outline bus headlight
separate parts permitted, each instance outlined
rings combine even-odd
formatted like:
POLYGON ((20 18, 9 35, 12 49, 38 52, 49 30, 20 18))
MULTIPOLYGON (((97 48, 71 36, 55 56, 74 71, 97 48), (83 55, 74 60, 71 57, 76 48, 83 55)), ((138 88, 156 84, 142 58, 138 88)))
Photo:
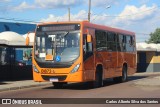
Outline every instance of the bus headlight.
POLYGON ((34 72, 39 73, 39 72, 35 65, 33 65, 33 68, 34 72))
POLYGON ((74 73, 75 72, 79 69, 80 65, 81 64, 77 64, 72 70, 70 73, 74 73))

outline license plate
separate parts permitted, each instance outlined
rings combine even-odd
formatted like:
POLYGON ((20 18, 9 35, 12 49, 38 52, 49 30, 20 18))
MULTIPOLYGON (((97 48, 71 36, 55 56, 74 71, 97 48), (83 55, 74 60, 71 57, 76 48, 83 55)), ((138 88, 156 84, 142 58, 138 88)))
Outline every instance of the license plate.
POLYGON ((41 74, 54 74, 56 72, 52 69, 41 69, 41 74))
POLYGON ((48 81, 54 82, 58 82, 58 78, 50 78, 50 80, 48 81))

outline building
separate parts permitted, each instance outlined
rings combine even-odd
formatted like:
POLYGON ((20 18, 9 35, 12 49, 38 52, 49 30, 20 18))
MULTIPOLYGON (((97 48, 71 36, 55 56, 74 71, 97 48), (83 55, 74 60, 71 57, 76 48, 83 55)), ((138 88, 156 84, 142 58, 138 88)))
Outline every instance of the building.
POLYGON ((32 79, 32 70, 31 57, 32 45, 28 46, 26 46, 25 41, 25 37, 22 35, 24 35, 31 31, 32 32, 34 32, 36 26, 33 24, 26 24, 16 23, 0 22, 0 81, 11 80, 17 80, 32 79))
POLYGON ((137 72, 160 72, 160 44, 155 44, 151 43, 153 44, 142 43, 138 43, 136 44, 137 46, 137 72))

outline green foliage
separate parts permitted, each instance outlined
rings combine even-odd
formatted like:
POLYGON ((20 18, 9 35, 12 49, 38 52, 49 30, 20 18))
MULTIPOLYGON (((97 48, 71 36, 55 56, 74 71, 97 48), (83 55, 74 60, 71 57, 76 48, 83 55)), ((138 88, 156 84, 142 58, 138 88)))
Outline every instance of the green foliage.
POLYGON ((153 32, 155 33, 151 33, 150 36, 149 41, 148 39, 147 43, 157 43, 155 44, 160 43, 160 28, 158 28, 153 32))

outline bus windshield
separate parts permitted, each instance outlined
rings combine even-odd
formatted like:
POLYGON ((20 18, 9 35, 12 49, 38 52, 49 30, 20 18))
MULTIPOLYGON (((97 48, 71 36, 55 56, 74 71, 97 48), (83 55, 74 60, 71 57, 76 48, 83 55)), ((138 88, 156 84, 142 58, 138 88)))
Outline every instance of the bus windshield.
POLYGON ((38 31, 36 32, 35 45, 35 49, 34 55, 35 53, 35 59, 40 62, 71 62, 77 59, 79 55, 80 51, 80 32, 78 31, 66 31, 50 32, 46 32, 38 31), (54 58, 51 60, 46 60, 46 56, 48 55, 50 55, 54 58))

